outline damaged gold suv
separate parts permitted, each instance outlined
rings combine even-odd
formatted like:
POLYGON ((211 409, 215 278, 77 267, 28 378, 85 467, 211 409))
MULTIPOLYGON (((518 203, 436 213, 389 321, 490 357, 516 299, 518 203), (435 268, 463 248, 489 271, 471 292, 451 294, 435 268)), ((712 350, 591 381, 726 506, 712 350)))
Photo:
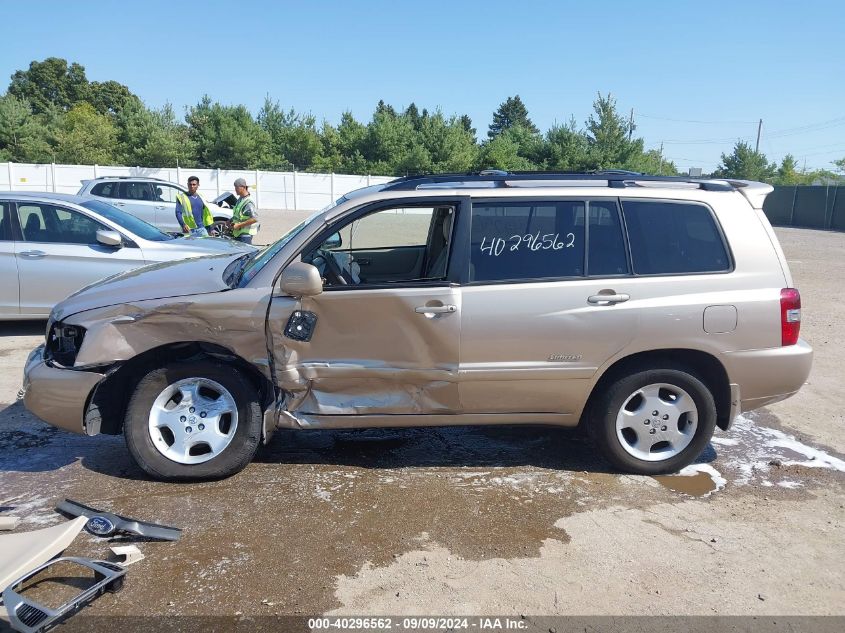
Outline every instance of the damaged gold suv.
POLYGON ((48 423, 82 434, 124 434, 132 458, 154 478, 175 480, 223 477, 243 469, 276 428, 308 429, 486 424, 544 424, 587 428, 606 457, 620 470, 647 474, 674 471, 692 462, 707 445, 716 426, 728 430, 736 414, 790 397, 803 385, 811 368, 812 350, 799 336, 800 298, 762 204, 772 187, 754 182, 653 177, 625 172, 527 174, 496 172, 404 178, 351 192, 257 253, 214 256, 152 266, 111 277, 68 298, 52 310, 45 343, 30 355, 24 375, 25 406, 48 423))

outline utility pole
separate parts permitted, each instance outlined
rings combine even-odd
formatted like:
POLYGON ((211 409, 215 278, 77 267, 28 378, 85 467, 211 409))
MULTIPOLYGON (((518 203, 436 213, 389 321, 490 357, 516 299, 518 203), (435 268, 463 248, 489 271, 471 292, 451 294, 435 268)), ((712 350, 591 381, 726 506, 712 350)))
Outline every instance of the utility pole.
POLYGON ((763 121, 760 118, 758 125, 757 138, 756 140, 755 153, 759 153, 759 148, 760 140, 762 125, 763 121))
POLYGON ((631 110, 629 122, 629 129, 628 138, 629 142, 631 141, 633 129, 634 109, 632 108, 631 110))
POLYGON ((659 162, 658 175, 662 175, 662 160, 663 146, 663 142, 661 142, 659 153, 659 162))

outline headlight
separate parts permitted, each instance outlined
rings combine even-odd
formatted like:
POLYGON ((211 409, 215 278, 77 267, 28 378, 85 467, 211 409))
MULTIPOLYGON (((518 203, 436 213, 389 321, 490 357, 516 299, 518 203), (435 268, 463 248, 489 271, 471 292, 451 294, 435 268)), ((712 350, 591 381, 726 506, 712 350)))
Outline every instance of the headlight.
POLYGON ((66 325, 61 322, 52 323, 47 335, 45 358, 66 367, 73 367, 85 334, 85 328, 73 325, 66 325))

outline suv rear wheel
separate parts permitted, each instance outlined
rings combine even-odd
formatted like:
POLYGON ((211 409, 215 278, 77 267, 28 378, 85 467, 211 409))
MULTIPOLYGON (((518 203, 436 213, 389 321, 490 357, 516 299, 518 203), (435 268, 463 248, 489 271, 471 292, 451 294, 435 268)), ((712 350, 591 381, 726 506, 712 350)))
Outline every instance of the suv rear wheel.
POLYGON ((707 386, 693 374, 684 368, 664 368, 645 370, 617 379, 599 397, 593 406, 590 427, 593 436, 606 458, 615 466, 627 472, 648 475, 673 472, 689 464, 703 451, 713 434, 717 416, 714 398, 707 386))
POLYGON ((257 392, 247 379, 232 368, 212 360, 194 360, 174 363, 148 373, 138 384, 129 402, 124 427, 124 436, 131 455, 142 469, 154 478, 165 480, 211 479, 229 476, 243 469, 252 459, 260 442, 262 415, 257 392))

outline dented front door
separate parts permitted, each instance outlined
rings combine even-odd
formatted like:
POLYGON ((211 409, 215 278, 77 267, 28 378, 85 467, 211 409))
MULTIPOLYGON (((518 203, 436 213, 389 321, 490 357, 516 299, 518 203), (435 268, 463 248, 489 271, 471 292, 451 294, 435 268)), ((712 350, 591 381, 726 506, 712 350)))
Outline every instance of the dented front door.
POLYGON ((461 295, 458 287, 439 285, 418 287, 347 289, 328 289, 319 295, 301 300, 285 297, 274 297, 269 321, 278 384, 287 394, 286 409, 296 416, 380 415, 454 413, 459 411, 457 372, 459 351, 461 295), (309 329, 309 317, 316 319, 310 341, 294 340, 309 329), (294 311, 299 319, 288 335, 285 330, 294 311))

